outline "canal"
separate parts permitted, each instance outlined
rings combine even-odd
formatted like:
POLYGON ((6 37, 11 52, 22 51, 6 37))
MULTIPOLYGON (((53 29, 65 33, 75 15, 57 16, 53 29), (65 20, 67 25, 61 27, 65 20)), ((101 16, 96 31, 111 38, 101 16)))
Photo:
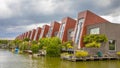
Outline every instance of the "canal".
POLYGON ((62 60, 59 58, 42 57, 36 58, 31 58, 30 56, 26 55, 15 54, 7 50, 0 49, 0 68, 120 68, 120 60, 114 60, 98 61, 87 61, 75 62, 71 62, 62 60))

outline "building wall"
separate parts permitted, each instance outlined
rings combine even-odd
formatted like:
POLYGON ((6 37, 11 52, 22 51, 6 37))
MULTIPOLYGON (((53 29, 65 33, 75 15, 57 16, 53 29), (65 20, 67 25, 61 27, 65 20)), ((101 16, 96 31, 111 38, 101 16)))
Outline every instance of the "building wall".
POLYGON ((34 40, 34 38, 36 30, 34 29, 33 28, 31 35, 30 40, 34 40))
MULTIPOLYGON (((102 22, 110 23, 108 21, 95 14, 90 11, 86 10, 87 11, 80 12, 78 15, 77 23, 78 23, 80 19, 84 18, 83 26, 81 30, 80 38, 78 39, 80 39, 78 47, 81 47, 77 49, 79 49, 83 47, 84 47, 83 42, 83 36, 86 35, 87 30, 87 26, 90 25, 96 24, 99 23, 104 23, 102 22)), ((76 35, 77 29, 77 25, 76 23, 75 34, 73 40, 74 42, 76 35)), ((76 43, 75 42, 75 44, 76 44, 76 43)))
POLYGON ((55 37, 55 32, 58 32, 60 27, 60 23, 59 23, 55 21, 54 23, 52 32, 51 37, 55 37))
POLYGON ((28 34, 28 35, 29 40, 32 32, 33 31, 29 31, 28 34))
POLYGON ((117 54, 115 53, 118 51, 120 51, 120 44, 119 46, 120 42, 120 33, 119 28, 120 30, 120 24, 108 23, 98 23, 100 24, 96 24, 88 26, 87 27, 87 34, 90 34, 90 29, 99 27, 100 29, 100 34, 104 34, 108 39, 109 40, 116 40, 116 50, 114 51, 110 51, 109 48, 109 42, 108 42, 104 44, 102 44, 101 48, 97 49, 99 48, 84 48, 89 51, 90 54, 94 54, 99 50, 106 54, 109 53, 117 54))
MULTIPOLYGON (((66 23, 64 30, 64 32, 62 38, 62 42, 64 42, 68 41, 68 37, 67 39, 68 35, 67 37, 68 33, 68 30, 71 29, 75 30, 74 29, 76 24, 76 20, 73 19, 69 17, 64 18, 62 19, 62 23, 66 23)), ((60 30, 59 29, 59 31, 60 31, 60 30)))
POLYGON ((36 33, 35 40, 38 41, 39 39, 40 34, 41 32, 41 28, 39 26, 36 31, 36 33))
POLYGON ((48 33, 49 29, 50 26, 46 25, 44 25, 42 29, 43 33, 43 34, 40 35, 40 38, 42 38, 46 37, 47 33, 48 33))

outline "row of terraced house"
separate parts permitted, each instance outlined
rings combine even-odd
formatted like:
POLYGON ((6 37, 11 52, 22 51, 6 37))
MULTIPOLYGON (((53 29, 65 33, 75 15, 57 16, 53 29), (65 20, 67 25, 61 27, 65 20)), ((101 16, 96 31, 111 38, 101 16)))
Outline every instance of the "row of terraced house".
MULTIPOLYGON (((49 25, 45 25, 41 28, 42 27, 37 27, 37 29, 34 29, 29 31, 22 34, 15 38, 19 39, 30 38, 30 40, 34 40, 38 41, 38 39, 48 37, 56 37, 56 36, 60 38, 63 41, 61 42, 65 42, 71 40, 75 43, 76 46, 77 44, 77 49, 85 48, 84 47, 83 41, 83 37, 84 35, 93 34, 105 34, 107 36, 108 40, 108 42, 107 42, 105 47, 100 47, 101 51, 105 53, 106 52, 115 53, 116 51, 120 51, 120 24, 112 23, 104 19, 92 12, 88 10, 84 11, 83 11, 79 13, 78 14, 77 20, 75 20, 69 17, 66 17, 62 19, 61 23, 55 21, 53 22, 49 25), (110 46, 108 45, 112 44, 114 48, 114 49, 111 50, 110 46)), ((89 49, 88 50, 89 52, 89 49)))

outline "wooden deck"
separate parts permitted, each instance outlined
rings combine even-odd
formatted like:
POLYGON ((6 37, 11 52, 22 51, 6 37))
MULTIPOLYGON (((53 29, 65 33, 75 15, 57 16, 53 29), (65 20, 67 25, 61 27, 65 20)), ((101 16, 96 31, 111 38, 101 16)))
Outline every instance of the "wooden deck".
POLYGON ((116 57, 82 57, 78 58, 74 57, 70 56, 72 57, 61 57, 61 59, 71 61, 75 62, 78 61, 92 61, 105 60, 116 60, 120 59, 120 58, 116 57))

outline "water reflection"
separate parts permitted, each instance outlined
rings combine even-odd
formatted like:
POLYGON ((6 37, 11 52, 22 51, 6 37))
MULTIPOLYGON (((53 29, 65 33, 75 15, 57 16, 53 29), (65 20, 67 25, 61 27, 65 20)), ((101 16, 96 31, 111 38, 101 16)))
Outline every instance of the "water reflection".
POLYGON ((109 61, 111 60, 103 61, 91 61, 83 62, 85 61, 77 62, 71 62, 62 60, 59 58, 44 57, 34 58, 29 57, 31 56, 26 55, 22 55, 11 53, 10 51, 6 50, 4 50, 0 49, 0 68, 120 68, 120 61, 118 60, 113 60, 109 61))

